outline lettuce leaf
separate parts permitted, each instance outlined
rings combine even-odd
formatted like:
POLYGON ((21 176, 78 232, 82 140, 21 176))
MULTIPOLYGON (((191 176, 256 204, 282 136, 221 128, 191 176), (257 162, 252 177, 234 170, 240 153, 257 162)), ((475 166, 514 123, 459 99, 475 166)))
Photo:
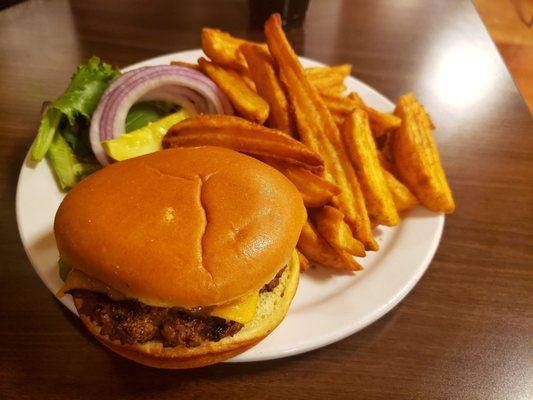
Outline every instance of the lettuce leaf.
POLYGON ((55 172, 58 183, 62 190, 66 190, 77 184, 76 168, 77 160, 71 148, 61 134, 56 134, 53 139, 48 151, 47 156, 55 172))
POLYGON ((57 131, 49 147, 49 149, 46 155, 55 173, 59 185, 62 190, 65 191, 71 188, 79 181, 91 173, 95 171, 101 167, 97 162, 83 161, 77 158, 75 153, 61 133, 57 131))
POLYGON ((89 126, 88 122, 82 119, 78 118, 75 126, 71 126, 67 123, 64 123, 60 130, 61 133, 70 146, 73 150, 76 156, 83 158, 93 155, 90 143, 89 134, 89 126))
POLYGON ((108 64, 104 63, 97 57, 93 56, 87 63, 79 66, 72 77, 68 87, 44 112, 37 135, 31 149, 31 159, 34 161, 41 161, 47 153, 62 120, 65 118, 72 127, 76 124, 76 119, 80 117, 89 120, 97 104, 105 90, 114 79, 120 75, 120 71, 116 68, 108 64))
POLYGON ((47 108, 44 112, 41 120, 37 135, 33 143, 30 152, 32 161, 41 161, 47 152, 58 129, 62 116, 61 112, 54 108, 47 108))

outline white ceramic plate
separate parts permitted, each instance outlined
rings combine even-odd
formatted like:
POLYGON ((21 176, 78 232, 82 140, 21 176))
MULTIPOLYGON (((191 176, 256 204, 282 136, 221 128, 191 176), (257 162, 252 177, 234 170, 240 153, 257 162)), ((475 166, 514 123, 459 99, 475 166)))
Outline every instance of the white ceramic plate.
MULTIPOLYGON (((380 252, 370 253, 360 261, 366 270, 353 275, 337 273, 325 268, 314 269, 302 275, 299 288, 288 315, 280 326, 269 336, 256 346, 231 360, 235 362, 244 362, 265 360, 291 356, 325 346, 342 339, 358 331, 375 321, 399 303, 415 285, 427 268, 438 246, 444 223, 444 216, 431 213, 419 206, 409 212, 396 228, 380 228, 375 231, 380 247, 380 252)), ((56 293, 62 284, 58 274, 58 255, 53 234, 53 218, 64 195, 58 188, 51 169, 47 162, 42 162, 36 166, 30 164, 26 158, 19 177, 16 200, 17 221, 22 242, 34 269, 52 293, 56 293)), ((357 91, 369 105, 383 111, 392 111, 393 103, 373 89, 357 79, 350 77, 346 83, 350 91, 357 91)), ((195 62, 202 54, 199 49, 157 57, 131 66, 125 70, 152 65, 167 64, 172 60, 195 62)), ((60 301, 72 311, 76 313, 71 297, 67 295, 60 301)), ((324 65, 302 57, 302 62, 306 67, 324 65)))

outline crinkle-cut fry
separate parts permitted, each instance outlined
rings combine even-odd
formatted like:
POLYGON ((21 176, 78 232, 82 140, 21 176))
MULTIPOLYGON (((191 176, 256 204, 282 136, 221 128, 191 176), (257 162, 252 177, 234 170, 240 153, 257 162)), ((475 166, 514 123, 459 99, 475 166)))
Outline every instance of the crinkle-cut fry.
POLYGON ((349 271, 355 271, 363 269, 348 252, 334 248, 325 240, 319 235, 316 229, 309 220, 302 229, 302 231, 297 246, 299 251, 310 261, 326 267, 349 271))
POLYGON ((307 76, 312 83, 315 79, 327 78, 334 77, 342 81, 351 74, 352 66, 351 64, 342 64, 340 65, 330 66, 316 67, 306 68, 305 72, 307 76))
POLYGON ((199 71, 200 71, 200 68, 198 64, 191 63, 175 60, 176 61, 171 61, 171 65, 179 66, 192 69, 199 71))
POLYGON ((309 267, 309 261, 298 249, 296 250, 299 260, 300 266, 300 270, 301 272, 305 272, 309 267))
POLYGON ((341 130, 342 135, 356 172, 363 194, 365 198, 365 202, 370 219, 373 223, 389 226, 394 226, 398 224, 400 220, 392 197, 383 175, 382 170, 373 136, 370 127, 367 114, 364 110, 358 108, 348 115, 341 130))
POLYGON ((355 102, 347 97, 339 93, 320 93, 320 94, 330 113, 336 125, 337 125, 340 130, 348 114, 354 110, 357 106, 355 102))
POLYGON ((404 185, 390 172, 383 167, 383 174, 396 208, 398 212, 402 212, 412 208, 419 203, 414 195, 410 192, 408 188, 404 185))
POLYGON ((282 171, 285 175, 301 192, 304 203, 307 207, 319 207, 331 201, 335 195, 340 194, 341 190, 338 186, 315 174, 306 169, 299 167, 287 167, 282 171))
POLYGON ((358 106, 356 102, 348 97, 344 96, 340 94, 335 95, 329 94, 320 94, 326 106, 332 114, 334 113, 345 116, 350 113, 354 111, 358 106))
POLYGON ((399 127, 401 123, 400 119, 394 115, 389 113, 384 113, 367 106, 359 96, 355 93, 350 93, 347 97, 339 93, 321 93, 321 96, 334 118, 337 125, 342 124, 347 115, 358 107, 367 112, 373 135, 377 138, 399 127))
POLYGON ((240 49, 246 60, 249 66, 249 71, 256 88, 257 92, 268 104, 270 108, 270 113, 267 122, 267 126, 286 133, 293 136, 293 131, 290 118, 288 101, 284 90, 277 76, 272 59, 268 51, 261 47, 253 44, 248 43, 242 45, 240 49))
POLYGON ((344 65, 309 68, 305 70, 306 75, 313 86, 322 94, 340 94, 347 89, 344 83, 345 78, 351 73, 351 64, 342 64, 344 65))
POLYGON ((226 69, 203 58, 199 58, 198 62, 202 71, 212 79, 220 88, 224 92, 240 115, 250 121, 263 124, 269 116, 269 108, 268 103, 249 87, 236 71, 226 69))
POLYGON ((358 94, 352 91, 347 97, 354 102, 357 106, 361 108, 367 112, 370 124, 374 137, 379 137, 400 127, 401 123, 401 119, 394 115, 389 113, 385 113, 374 109, 374 108, 367 106, 358 94))
POLYGON ((443 169, 441 163, 437 147, 432 132, 432 124, 425 110, 411 92, 400 97, 397 103, 395 114, 401 118, 402 122, 401 127, 392 133, 390 145, 391 155, 399 178, 413 193, 422 205, 435 212, 453 213, 455 207, 455 203, 443 169))
POLYGON ((300 139, 313 150, 322 155, 325 163, 325 177, 342 188, 341 194, 335 198, 334 202, 345 216, 347 222, 354 233, 355 237, 361 241, 367 250, 377 250, 378 246, 372 235, 370 223, 361 190, 340 135, 339 131, 332 117, 317 91, 310 83, 298 58, 287 40, 281 26, 281 19, 279 14, 273 14, 265 24, 265 34, 270 52, 277 64, 281 80, 284 85, 289 98, 297 125, 300 139))
POLYGON ((274 159, 267 157, 263 157, 259 159, 275 168, 284 174, 295 186, 301 194, 306 207, 319 207, 332 201, 333 197, 340 194, 341 189, 336 185, 304 168, 282 163, 274 159))
POLYGON ((323 85, 322 86, 320 82, 315 82, 311 84, 313 84, 321 96, 322 95, 332 95, 332 96, 344 94, 342 93, 347 89, 346 85, 342 84, 328 85, 330 84, 323 85))
POLYGON ((336 249, 345 251, 354 256, 365 257, 365 252, 364 245, 354 237, 349 227, 344 220, 344 216, 337 208, 328 205, 312 210, 311 214, 314 220, 316 228, 319 233, 330 245, 336 249))
POLYGON ((310 83, 314 85, 318 90, 323 89, 334 88, 338 88, 344 85, 344 78, 337 76, 328 76, 313 78, 308 76, 310 83))
POLYGON ((347 114, 352 112, 357 106, 354 101, 345 96, 341 94, 321 94, 321 97, 324 103, 329 110, 337 112, 340 114, 347 114))
POLYGON ((198 115, 186 119, 172 127, 163 138, 163 148, 197 146, 208 145, 224 147, 252 155, 263 157, 271 157, 279 161, 306 168, 318 172, 323 169, 323 161, 320 155, 314 152, 302 143, 279 131, 255 124, 239 117, 224 115, 198 115))

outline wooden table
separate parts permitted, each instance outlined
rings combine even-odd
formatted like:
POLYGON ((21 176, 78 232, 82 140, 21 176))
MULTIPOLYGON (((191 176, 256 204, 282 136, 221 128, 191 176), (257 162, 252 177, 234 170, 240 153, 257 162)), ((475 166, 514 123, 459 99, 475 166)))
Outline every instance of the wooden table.
POLYGON ((33 271, 21 245, 16 227, 14 198, 19 168, 36 130, 41 102, 60 94, 75 66, 94 53, 121 67, 160 54, 198 47, 201 26, 214 26, 248 38, 261 38, 261 32, 248 28, 246 1, 152 1, 118 2, 92 0, 84 2, 25 2, 0 12, 0 213, 2 226, 0 236, 0 399, 134 398, 139 399, 257 398, 466 399, 525 399, 533 394, 533 272, 533 126, 530 114, 471 4, 467 1, 328 1, 312 0, 304 29, 291 31, 289 36, 300 54, 328 63, 353 62, 355 75, 394 100, 405 91, 415 91, 431 113, 438 128, 436 136, 458 205, 456 213, 447 219, 444 235, 435 259, 420 283, 397 308, 368 328, 336 344, 300 356, 263 363, 220 365, 192 371, 158 371, 136 365, 110 354, 85 333, 79 322, 51 295, 33 271))

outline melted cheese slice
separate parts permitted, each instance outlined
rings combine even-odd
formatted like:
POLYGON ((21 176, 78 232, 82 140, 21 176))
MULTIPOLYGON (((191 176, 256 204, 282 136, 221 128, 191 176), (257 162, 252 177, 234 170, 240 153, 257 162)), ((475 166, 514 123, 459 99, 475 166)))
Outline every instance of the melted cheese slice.
POLYGON ((212 309, 211 315, 245 324, 251 321, 255 315, 259 297, 259 292, 257 291, 244 296, 227 304, 216 306, 212 309))
POLYGON ((73 268, 68 274, 63 286, 56 294, 59 298, 63 297, 67 291, 74 289, 83 289, 106 294, 111 300, 117 301, 126 300, 126 297, 118 291, 106 285, 99 280, 92 278, 80 271, 73 268))
MULTIPOLYGON (((245 324, 251 321, 255 314, 259 297, 259 292, 257 291, 225 304, 213 307, 210 315, 245 324)), ((127 300, 127 298, 118 291, 106 285, 102 282, 89 276, 78 270, 72 269, 69 273, 63 286, 57 293, 57 297, 63 297, 69 290, 76 289, 84 289, 105 294, 111 299, 115 301, 127 300)))

